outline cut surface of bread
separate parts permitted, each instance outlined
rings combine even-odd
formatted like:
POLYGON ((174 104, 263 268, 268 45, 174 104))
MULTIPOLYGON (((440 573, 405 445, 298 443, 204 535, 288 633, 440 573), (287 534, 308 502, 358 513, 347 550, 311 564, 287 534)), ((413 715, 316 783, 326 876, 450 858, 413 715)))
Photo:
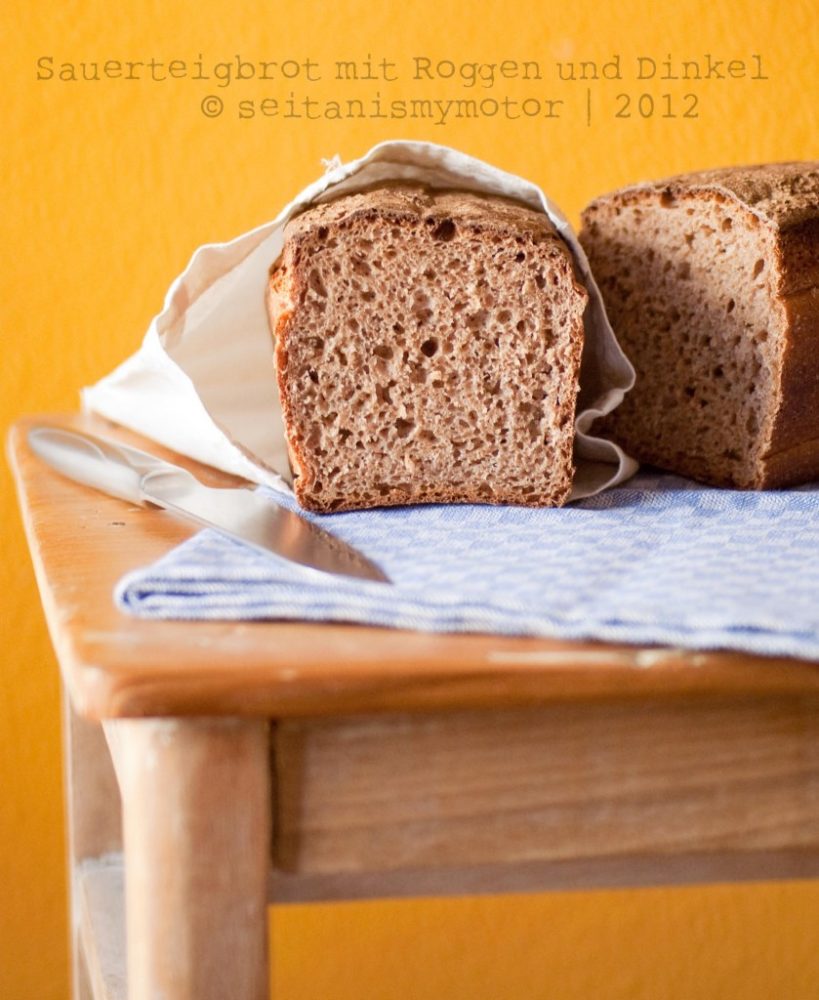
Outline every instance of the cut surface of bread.
POLYGON ((715 485, 758 489, 819 480, 819 163, 796 163, 707 171, 623 189, 593 201, 584 212, 580 238, 601 291, 614 332, 638 373, 635 388, 603 425, 606 432, 640 460, 715 485))
POLYGON ((427 502, 460 502, 560 505, 571 489, 575 408, 587 294, 575 277, 571 254, 544 214, 501 198, 396 184, 348 195, 312 207, 286 225, 283 252, 271 271, 267 303, 275 344, 275 363, 297 499, 307 509, 326 511, 427 502))

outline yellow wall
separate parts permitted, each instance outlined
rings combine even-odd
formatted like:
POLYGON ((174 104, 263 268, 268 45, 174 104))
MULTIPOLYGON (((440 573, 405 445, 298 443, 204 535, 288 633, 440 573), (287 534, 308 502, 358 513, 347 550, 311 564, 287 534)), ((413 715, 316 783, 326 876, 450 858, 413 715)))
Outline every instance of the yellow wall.
MULTIPOLYGON (((460 147, 539 181, 574 219, 588 197, 627 181, 722 163, 815 156, 817 127, 816 6, 813 0, 792 0, 786 7, 743 0, 683 0, 667 5, 631 0, 518 5, 497 1, 418 0, 397 5, 345 0, 338 3, 180 0, 134 2, 9 0, 3 5, 2 144, 3 258, 0 293, 4 357, 0 377, 0 424, 24 412, 73 408, 79 386, 94 380, 134 349, 170 282, 200 242, 229 238, 266 219, 318 171, 323 155, 357 156, 376 140, 391 137, 428 138, 460 147), (36 61, 193 60, 201 53, 209 61, 310 59, 329 68, 337 58, 397 61, 404 77, 396 83, 247 82, 224 88, 194 80, 76 82, 36 81, 36 61), (555 120, 348 121, 236 120, 237 101, 287 97, 291 89, 320 101, 372 96, 379 89, 385 98, 548 98, 564 100, 565 117, 555 120), (406 75, 413 55, 464 62, 541 61, 545 79, 466 88, 457 80, 415 84, 406 75), (636 57, 702 59, 707 52, 721 60, 746 60, 759 53, 767 80, 634 81, 636 57), (555 80, 555 61, 612 59, 618 53, 626 79, 592 84, 592 125, 585 118, 585 84, 555 80), (641 118, 637 100, 645 92, 682 114, 686 92, 698 96, 698 119, 641 118), (204 118, 199 102, 214 93, 226 102, 220 118, 204 118), (619 92, 632 95, 632 119, 615 119, 619 92)), ((810 998, 819 997, 819 885, 801 884, 298 908, 274 912, 277 997, 284 998, 469 998, 644 1000, 810 998)), ((6 473, 3 469, 3 662, 0 684, 0 996, 12 1000, 45 1000, 66 997, 64 888, 56 675, 6 473)))

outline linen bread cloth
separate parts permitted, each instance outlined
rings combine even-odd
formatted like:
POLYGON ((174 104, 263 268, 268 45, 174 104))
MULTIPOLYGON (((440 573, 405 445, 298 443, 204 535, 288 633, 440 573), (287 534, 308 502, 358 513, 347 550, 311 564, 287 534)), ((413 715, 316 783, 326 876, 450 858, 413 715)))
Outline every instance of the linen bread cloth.
MULTIPOLYGON (((371 510, 310 517, 376 562, 392 580, 392 585, 322 575, 256 551, 206 529, 151 566, 133 572, 120 582, 115 597, 122 610, 148 618, 336 621, 440 632, 476 632, 668 645, 700 650, 719 648, 819 659, 819 485, 778 492, 752 493, 709 488, 669 475, 641 473, 628 483, 561 509, 438 505, 371 510)), ((279 503, 296 510, 293 498, 271 493, 279 503)))

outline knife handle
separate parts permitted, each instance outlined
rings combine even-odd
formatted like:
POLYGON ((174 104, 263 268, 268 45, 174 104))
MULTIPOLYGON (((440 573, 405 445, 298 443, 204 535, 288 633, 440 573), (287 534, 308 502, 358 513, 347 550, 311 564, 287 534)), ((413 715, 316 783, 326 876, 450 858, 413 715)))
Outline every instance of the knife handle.
POLYGON ((69 478, 127 501, 141 505, 145 502, 142 493, 141 485, 143 473, 132 466, 125 455, 116 447, 67 429, 43 426, 37 426, 28 431, 28 443, 32 450, 42 459, 56 470, 69 478))

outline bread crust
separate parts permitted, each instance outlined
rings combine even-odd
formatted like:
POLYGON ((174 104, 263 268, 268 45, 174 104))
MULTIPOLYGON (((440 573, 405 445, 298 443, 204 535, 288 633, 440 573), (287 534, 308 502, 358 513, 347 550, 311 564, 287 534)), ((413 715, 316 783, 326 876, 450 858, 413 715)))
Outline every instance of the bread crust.
POLYGON ((457 217, 462 224, 509 235, 526 234, 539 237, 552 236, 572 259, 548 216, 507 198, 475 192, 434 189, 418 184, 392 182, 314 204, 288 222, 285 232, 285 240, 296 241, 310 234, 318 227, 351 222, 357 218, 377 215, 398 220, 457 217))
POLYGON ((594 199, 583 212, 583 219, 589 211, 609 203, 666 194, 672 198, 687 193, 707 195, 721 194, 750 210, 762 221, 783 232, 819 218, 819 161, 794 162, 729 167, 690 172, 655 181, 639 183, 624 187, 594 199))
MULTIPOLYGON (((578 305, 571 335, 571 367, 575 374, 574 385, 568 392, 573 427, 583 335, 583 312, 589 296, 575 274, 572 255, 547 216, 507 199, 462 191, 440 191, 413 184, 389 184, 312 206, 286 224, 283 253, 271 269, 266 304, 275 341, 274 356, 280 397, 297 498, 304 508, 320 511, 343 511, 373 505, 354 495, 324 504, 310 489, 316 478, 308 448, 297 432, 296 409, 300 402, 293 398, 287 373, 290 321, 306 287, 306 257, 316 233, 368 219, 387 219, 398 224, 421 221, 433 227, 452 219, 461 227, 500 237, 527 236, 537 243, 547 242, 558 251, 578 305)), ((569 497, 574 471, 570 436, 565 453, 559 456, 564 469, 558 489, 554 494, 492 498, 481 492, 441 483, 427 485, 422 492, 394 488, 378 502, 380 506, 422 502, 515 503, 530 506, 563 504, 569 497)))
MULTIPOLYGON (((785 322, 778 396, 763 454, 750 482, 742 483, 714 473, 713 469, 693 470, 689 473, 715 485, 752 487, 759 489, 783 487, 819 478, 819 161, 778 163, 700 171, 627 187, 593 200, 581 215, 586 229, 601 209, 644 200, 690 198, 700 201, 722 200, 749 214, 772 235, 778 281, 773 293, 783 307, 785 322)), ((643 445, 624 440, 646 462, 658 461, 643 445)))

